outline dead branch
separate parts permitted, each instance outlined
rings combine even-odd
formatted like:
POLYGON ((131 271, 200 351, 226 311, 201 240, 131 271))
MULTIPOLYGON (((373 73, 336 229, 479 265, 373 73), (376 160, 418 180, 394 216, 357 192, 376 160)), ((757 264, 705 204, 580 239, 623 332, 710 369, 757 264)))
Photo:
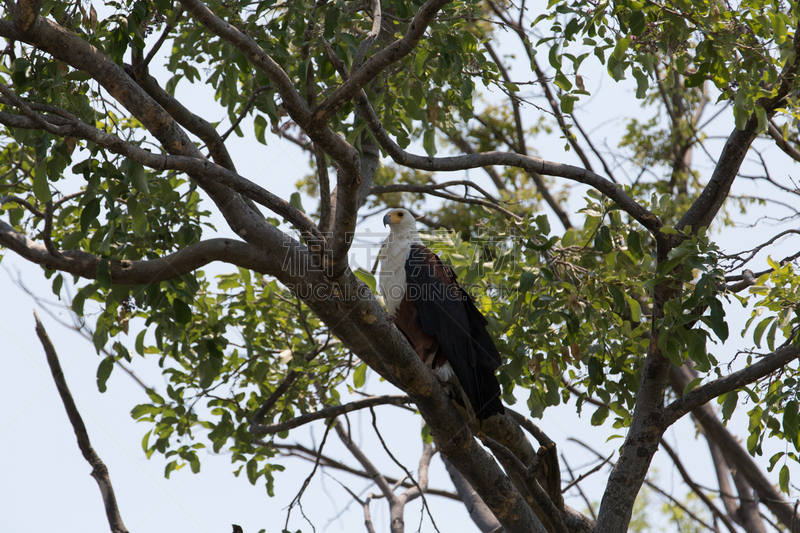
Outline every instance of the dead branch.
POLYGON ((36 323, 36 332, 44 349, 49 366, 69 419, 77 438, 79 447, 84 457, 92 467, 91 475, 97 482, 102 496, 110 528, 113 533, 127 533, 127 529, 124 524, 120 515, 108 470, 106 466, 91 445, 87 430, 69 389, 55 349, 37 313, 33 311, 36 323))
POLYGON ((730 517, 726 514, 721 512, 713 502, 708 497, 698 485, 692 480, 677 454, 663 438, 660 445, 665 450, 672 460, 684 481, 689 487, 701 500, 711 512, 715 516, 726 526, 731 533, 736 533, 736 529, 730 517))
MULTIPOLYGON (((274 442, 270 443, 257 439, 253 441, 266 446, 271 446, 288 456, 292 456, 310 461, 316 461, 316 452, 305 447, 299 444, 282 444, 274 442)), ((365 471, 356 469, 328 456, 322 455, 320 462, 321 466, 338 470, 366 479, 372 479, 371 475, 365 471)), ((426 488, 426 494, 438 496, 453 500, 461 501, 459 494, 440 489, 430 488, 426 488)), ((411 482, 395 478, 388 476, 384 476, 389 484, 397 485, 406 489, 415 488, 411 482)))

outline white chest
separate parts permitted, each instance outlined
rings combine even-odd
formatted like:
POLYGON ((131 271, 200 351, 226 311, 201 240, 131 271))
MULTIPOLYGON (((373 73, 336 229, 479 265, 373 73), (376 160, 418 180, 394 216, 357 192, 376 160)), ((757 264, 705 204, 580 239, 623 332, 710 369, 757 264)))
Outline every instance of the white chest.
POLYGON ((406 276, 405 267, 406 261, 410 252, 410 242, 406 245, 400 245, 396 242, 388 244, 383 248, 381 257, 380 286, 381 293, 387 306, 390 316, 394 316, 406 292, 406 276))

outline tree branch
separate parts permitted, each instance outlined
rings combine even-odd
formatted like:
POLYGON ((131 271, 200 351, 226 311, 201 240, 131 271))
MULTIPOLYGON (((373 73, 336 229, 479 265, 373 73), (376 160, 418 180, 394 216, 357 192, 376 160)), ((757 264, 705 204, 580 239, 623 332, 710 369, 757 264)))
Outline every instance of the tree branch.
POLYGON ((726 526, 731 533, 737 533, 735 526, 729 517, 724 513, 722 513, 697 484, 693 481, 684 467, 677 454, 663 438, 660 444, 670 457, 678 470, 683 480, 689 487, 701 500, 711 512, 715 516, 726 526))
MULTIPOLYGON (((682 217, 675 227, 679 232, 687 226, 691 226, 694 232, 711 224, 728 195, 732 184, 751 145, 758 133, 758 120, 754 112, 742 130, 735 129, 729 137, 724 147, 711 179, 698 198, 682 217)), ((800 63, 800 31, 796 31, 793 40, 792 54, 787 55, 793 62, 786 64, 780 75, 780 82, 775 96, 768 98, 760 98, 755 104, 765 110, 768 119, 772 117, 792 88, 800 63)))
POLYGON ((338 419, 333 422, 336 431, 339 437, 354 457, 362 466, 379 488, 384 496, 391 505, 397 499, 386 479, 352 440, 338 419))
POLYGON ((664 420, 665 428, 671 425, 686 414, 720 395, 753 382, 771 373, 792 361, 800 357, 800 347, 786 346, 779 349, 772 353, 765 356, 759 361, 727 376, 708 383, 680 397, 667 406, 664 412, 664 420))
POLYGON ((43 4, 43 0, 18 0, 13 13, 13 18, 15 26, 23 33, 28 32, 33 25, 43 4))
MULTIPOLYGON (((201 158, 176 155, 155 154, 125 141, 116 136, 84 123, 73 117, 67 119, 62 116, 35 115, 46 123, 65 124, 69 126, 71 136, 88 140, 150 168, 157 170, 177 170, 186 173, 195 178, 206 178, 240 193, 285 218, 298 228, 307 239, 318 242, 322 240, 322 236, 313 221, 304 213, 276 195, 230 170, 201 158)), ((15 128, 35 129, 39 127, 35 119, 0 112, 0 123, 15 128)))
MULTIPOLYGON (((157 259, 136 261, 128 260, 109 260, 112 282, 116 284, 145 284, 172 279, 195 270, 215 261, 224 262, 260 272, 273 272, 274 268, 281 269, 280 259, 275 258, 273 254, 257 249, 246 243, 224 238, 215 238, 193 244, 177 252, 157 259)), ((103 259, 87 252, 72 250, 63 250, 60 257, 50 254, 46 247, 27 238, 13 229, 9 224, 0 219, 0 245, 8 248, 27 260, 51 270, 58 270, 89 279, 96 279, 98 269, 103 259)))
MULTIPOLYGON (((298 444, 279 444, 274 442, 269 444, 270 445, 286 454, 311 461, 316 461, 316 452, 298 444)), ((330 457, 322 455, 319 463, 324 467, 343 471, 356 476, 367 479, 373 479, 367 472, 353 468, 330 457)), ((457 501, 462 501, 458 494, 440 489, 435 489, 427 488, 426 494, 438 496, 457 501)), ((396 485, 408 489, 414 488, 414 485, 410 482, 387 476, 384 476, 389 484, 396 485)), ((267 445, 264 441, 257 440, 255 441, 267 445)))
MULTIPOLYGON (((782 523, 794 533, 800 533, 800 521, 792 505, 785 501, 781 495, 754 462, 752 458, 736 439, 728 431, 718 419, 716 415, 708 405, 702 405, 694 409, 693 413, 703 429, 706 436, 718 446, 732 468, 741 473, 758 495, 761 501, 778 519, 782 523)), ((680 395, 692 378, 687 368, 672 367, 670 378, 671 385, 674 391, 680 395)))
POLYGON ((479 187, 473 183, 458 180, 442 184, 428 185, 402 184, 396 184, 372 186, 370 190, 371 194, 378 195, 399 192, 410 192, 427 194, 457 202, 475 205, 479 205, 496 210, 511 218, 521 222, 522 218, 501 206, 498 201, 486 193, 479 187), (440 192, 440 189, 460 184, 474 187, 491 200, 486 200, 464 197, 447 192, 440 192))
POLYGON ((410 24, 407 33, 401 38, 371 57, 339 87, 322 102, 314 114, 314 122, 321 124, 326 124, 340 108, 353 98, 386 67, 396 63, 412 51, 423 36, 429 24, 437 14, 450 0, 429 0, 420 7, 410 24))
POLYGON ((542 511, 549 522, 552 529, 556 533, 568 533, 567 529, 560 512, 555 506, 536 479, 532 476, 528 475, 526 467, 510 450, 493 440, 491 437, 483 436, 482 442, 495 454, 511 464, 516 472, 521 478, 526 488, 531 495, 536 504, 542 511))
POLYGON ((219 165, 231 171, 236 172, 235 166, 225 145, 223 140, 213 125, 201 117, 193 113, 180 102, 160 86, 157 80, 144 69, 126 66, 125 71, 134 78, 139 85, 181 125, 204 142, 215 162, 219 165))
POLYGON ((91 445, 87 430, 67 385, 56 351, 43 325, 35 311, 34 315, 36 322, 36 332, 45 351, 48 363, 59 393, 77 438, 79 447, 84 457, 92 467, 91 476, 96 480, 102 496, 110 528, 113 533, 128 533, 120 515, 107 467, 95 451, 91 445))
POLYGON ((250 432, 256 435, 272 434, 292 429, 311 422, 315 420, 331 418, 357 410, 368 408, 378 405, 400 405, 414 402, 408 395, 387 395, 385 396, 374 396, 341 405, 328 407, 286 421, 268 425, 254 424, 250 425, 250 432))
POLYGON ((497 165, 517 167, 528 172, 561 177, 594 187, 611 199, 654 234, 658 235, 662 224, 658 217, 639 204, 614 183, 586 169, 548 161, 524 155, 497 151, 438 158, 414 155, 404 150, 391 139, 381 124, 379 118, 362 91, 355 100, 359 112, 364 118, 381 147, 385 149, 396 163, 415 169, 441 172, 454 171, 497 165))
POLYGON ((482 533, 490 533, 502 527, 501 525, 474 489, 464 477, 446 458, 442 456, 442 460, 451 479, 462 501, 466 507, 470 517, 482 533))

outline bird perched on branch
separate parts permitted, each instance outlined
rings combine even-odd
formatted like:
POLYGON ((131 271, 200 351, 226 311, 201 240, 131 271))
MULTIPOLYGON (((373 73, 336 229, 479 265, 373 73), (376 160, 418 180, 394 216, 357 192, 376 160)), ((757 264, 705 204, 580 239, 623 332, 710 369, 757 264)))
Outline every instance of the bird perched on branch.
POLYGON ((382 295, 395 324, 407 338, 419 356, 441 381, 454 386, 445 388, 452 392, 457 391, 456 400, 463 404, 462 395, 468 401, 470 409, 479 420, 503 412, 500 387, 494 372, 501 363, 500 355, 486 328, 487 320, 476 307, 473 298, 458 284, 455 273, 423 244, 418 234, 413 216, 406 209, 393 209, 383 217, 384 225, 389 225, 390 233, 381 252, 380 282, 382 295))

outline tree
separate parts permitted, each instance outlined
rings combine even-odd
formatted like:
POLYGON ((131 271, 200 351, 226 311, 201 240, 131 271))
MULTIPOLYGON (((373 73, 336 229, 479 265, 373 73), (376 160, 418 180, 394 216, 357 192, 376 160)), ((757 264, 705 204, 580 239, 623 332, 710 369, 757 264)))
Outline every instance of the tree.
POLYGON ((404 504, 427 491, 427 465, 435 450, 446 459, 462 499, 469 502, 481 530, 624 532, 659 445, 683 466, 661 437, 676 420, 692 415, 714 458, 722 509, 684 468, 680 474, 712 515, 704 520, 678 501, 682 513, 713 529, 764 531, 765 519, 800 532, 795 509, 752 460, 769 438, 787 442, 770 462, 786 495, 800 440, 798 427, 795 253, 758 272, 735 273, 794 228, 770 236, 748 250, 721 250, 712 237, 756 201, 797 216, 797 188, 788 176, 772 177, 773 153, 800 162, 795 126, 800 40, 796 2, 553 2, 535 18, 523 3, 422 1, 351 4, 340 2, 201 3, 197 0, 108 2, 103 14, 80 2, 8 2, 0 31, 5 43, 0 121, 3 125, 0 245, 43 269, 60 296, 68 273, 76 280, 69 308, 80 318, 94 301, 102 308, 91 330, 96 349, 106 354, 96 374, 101 392, 113 368, 139 356, 158 358, 169 384, 163 394, 148 388, 150 402, 133 407, 132 416, 151 425, 142 446, 171 458, 166 474, 184 464, 199 471, 198 449, 228 450, 252 483, 264 482, 272 494, 283 453, 306 456, 317 466, 345 467, 322 452, 326 439, 335 431, 390 504, 392 531, 402 531, 404 504), (375 299, 374 272, 351 268, 349 257, 358 220, 397 203, 418 211, 424 224, 457 231, 439 243, 487 316, 505 362, 498 374, 508 405, 527 390, 526 416, 577 396, 577 408, 594 405, 593 424, 615 415, 615 425, 628 431, 596 512, 581 513, 564 503, 557 444, 519 412, 478 423, 464 419, 375 299), (414 405, 427 425, 419 478, 404 489, 378 472, 336 417, 382 404, 414 405), (225 141, 252 121, 256 140, 264 144, 270 131, 306 150, 315 170, 300 187, 320 200, 315 213, 305 211, 299 192, 284 199, 238 172, 225 141), (619 81, 631 75, 648 120, 631 120, 613 148, 578 121, 590 69, 619 81), (225 132, 175 98, 177 84, 210 84, 230 123, 225 132), (277 437, 315 419, 328 420, 318 450, 283 444, 277 437), (363 388, 367 367, 405 393, 343 402, 342 391, 363 388), (529 146, 552 130, 563 139, 570 156, 537 158, 529 146), (745 447, 724 426, 745 396, 751 402, 745 447), (238 238, 202 238, 210 222, 204 201, 213 203, 238 238), (710 126, 722 116, 736 123, 718 154, 708 148, 710 126), (439 182, 431 174, 483 168, 487 186, 467 180, 439 182), (571 213, 564 181, 588 185, 585 208, 571 213), (735 354, 721 344, 737 329, 753 329, 751 345, 735 354), (499 36, 518 39, 523 60, 502 55, 496 46, 499 36), (210 280, 201 269, 215 261, 235 265, 236 272, 210 280), (745 324, 733 323, 726 311, 741 301, 754 309, 745 324), (546 205, 564 229, 556 235, 539 209, 546 205), (150 67, 164 56, 169 79, 151 76, 150 67), (743 174, 748 154, 762 163, 758 175, 743 174), (707 176, 695 162, 700 151, 713 164, 707 176), (502 96, 481 102, 478 83, 502 96), (769 189, 765 197, 747 191, 751 180, 769 189), (707 404, 715 398, 722 404, 721 417, 707 404), (70 173, 84 180, 71 190, 70 173))

